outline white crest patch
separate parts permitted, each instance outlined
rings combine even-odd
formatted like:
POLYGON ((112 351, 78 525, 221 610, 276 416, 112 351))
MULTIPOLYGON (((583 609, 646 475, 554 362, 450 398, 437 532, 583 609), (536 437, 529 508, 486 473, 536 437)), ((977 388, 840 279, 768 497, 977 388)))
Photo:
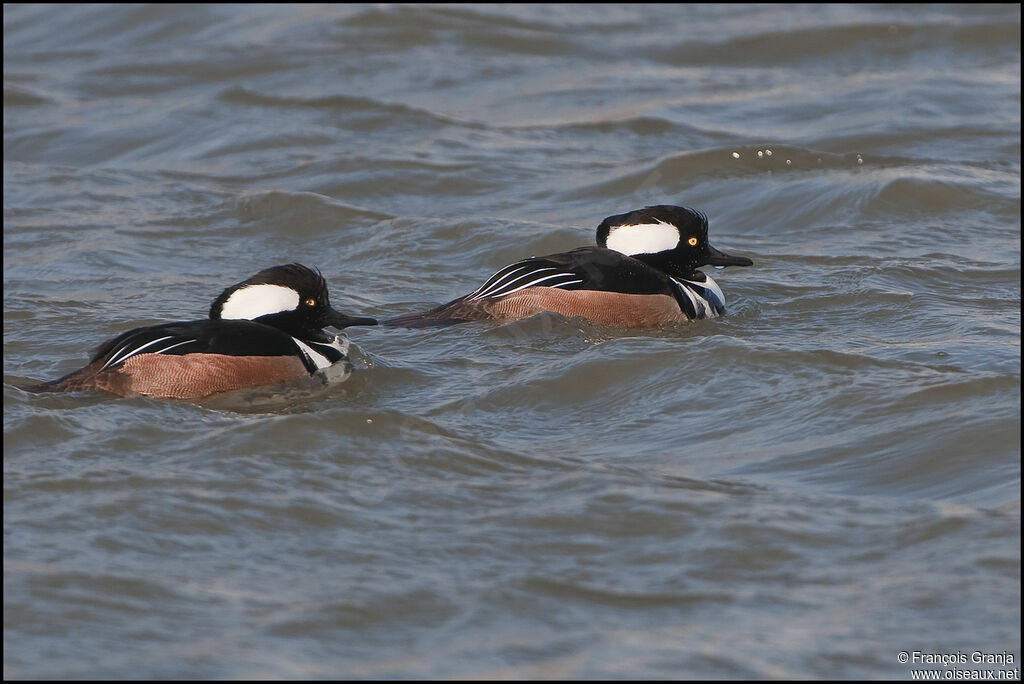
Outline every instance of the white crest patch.
POLYGON ((252 320, 264 315, 295 310, 299 307, 299 294, 296 290, 284 286, 269 284, 258 284, 245 286, 233 292, 223 304, 220 313, 222 319, 241 319, 252 320))
POLYGON ((678 245, 680 238, 678 230, 674 225, 662 222, 618 226, 611 229, 606 241, 606 247, 629 256, 640 254, 653 254, 674 249, 678 245))

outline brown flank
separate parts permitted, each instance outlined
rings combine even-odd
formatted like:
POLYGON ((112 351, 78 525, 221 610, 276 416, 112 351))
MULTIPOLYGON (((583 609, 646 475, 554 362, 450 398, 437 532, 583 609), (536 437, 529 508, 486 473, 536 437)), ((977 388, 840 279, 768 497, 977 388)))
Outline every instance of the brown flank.
POLYGON ((103 390, 124 397, 143 395, 164 398, 194 399, 221 392, 273 384, 310 375, 301 360, 294 356, 238 356, 196 353, 183 355, 153 354, 134 355, 119 367, 97 373, 104 360, 96 361, 78 371, 51 383, 46 383, 34 389, 38 391, 64 391, 103 390))
POLYGON ((444 320, 483 320, 488 319, 517 320, 548 311, 568 317, 582 317, 600 325, 634 328, 674 324, 689 320, 672 296, 659 294, 629 294, 590 290, 566 290, 558 288, 536 286, 503 297, 456 301, 449 306, 425 314, 424 318, 444 320))

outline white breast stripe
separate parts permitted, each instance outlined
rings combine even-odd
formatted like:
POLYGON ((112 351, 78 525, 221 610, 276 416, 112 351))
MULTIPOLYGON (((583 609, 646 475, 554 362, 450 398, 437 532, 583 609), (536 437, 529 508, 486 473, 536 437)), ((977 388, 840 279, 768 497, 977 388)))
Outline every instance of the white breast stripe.
POLYGON ((682 283, 676 279, 677 284, 688 283, 693 286, 694 291, 701 293, 702 298, 708 303, 709 317, 717 317, 720 311, 724 311, 725 305, 725 298, 724 294, 718 285, 710 276, 706 276, 705 282, 698 282, 681 279, 682 283))
POLYGON ((691 302, 695 311, 699 317, 701 308, 697 301, 697 298, 693 292, 686 286, 677 280, 673 279, 679 287, 681 291, 691 302))
POLYGON ((335 349, 343 355, 347 355, 350 347, 350 342, 345 338, 337 334, 330 343, 320 343, 335 349))
POLYGON ((332 365, 330 361, 322 354, 316 351, 300 340, 292 336, 293 340, 300 349, 306 356, 317 368, 319 370, 326 368, 332 365))
POLYGON ((332 367, 338 364, 338 362, 346 359, 348 350, 350 346, 348 340, 340 336, 336 336, 329 342, 318 342, 306 341, 305 343, 315 351, 322 354, 326 359, 327 363, 332 367))
POLYGON ((718 317, 718 311, 711 303, 692 288, 685 283, 701 287, 705 284, 680 279, 672 278, 673 282, 677 285, 680 291, 684 293, 693 305, 697 318, 711 318, 718 317))
POLYGON ((709 276, 707 276, 705 282, 701 283, 683 279, 683 281, 692 284, 710 291, 718 300, 723 308, 725 304, 725 297, 723 292, 714 280, 709 276))

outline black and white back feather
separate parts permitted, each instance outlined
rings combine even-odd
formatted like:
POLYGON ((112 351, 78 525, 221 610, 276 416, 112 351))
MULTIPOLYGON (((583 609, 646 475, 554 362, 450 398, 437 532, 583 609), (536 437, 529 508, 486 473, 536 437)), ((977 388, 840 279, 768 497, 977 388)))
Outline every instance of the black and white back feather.
POLYGON ((243 320, 200 320, 188 322, 178 322, 130 330, 106 342, 96 350, 92 362, 103 360, 102 371, 117 368, 136 355, 145 354, 184 355, 194 353, 236 356, 290 356, 299 353, 311 374, 341 359, 345 352, 335 340, 325 343, 302 341, 274 327, 253 321, 243 320))
POLYGON ((464 298, 467 302, 487 297, 500 297, 524 290, 530 287, 539 286, 561 288, 568 288, 573 285, 578 285, 584 283, 584 278, 579 274, 546 258, 531 257, 508 265, 490 277, 479 287, 464 298))

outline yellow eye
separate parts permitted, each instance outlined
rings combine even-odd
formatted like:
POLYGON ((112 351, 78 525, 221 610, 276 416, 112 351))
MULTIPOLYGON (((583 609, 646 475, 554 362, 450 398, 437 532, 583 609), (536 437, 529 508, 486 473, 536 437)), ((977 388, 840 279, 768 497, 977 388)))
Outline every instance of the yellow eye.
POLYGON ((310 307, 314 307, 316 304, 316 299, 311 297, 305 300, 305 304, 310 307))
POLYGON ((698 243, 698 238, 696 237, 689 237, 687 241, 690 246, 696 246, 698 243))

